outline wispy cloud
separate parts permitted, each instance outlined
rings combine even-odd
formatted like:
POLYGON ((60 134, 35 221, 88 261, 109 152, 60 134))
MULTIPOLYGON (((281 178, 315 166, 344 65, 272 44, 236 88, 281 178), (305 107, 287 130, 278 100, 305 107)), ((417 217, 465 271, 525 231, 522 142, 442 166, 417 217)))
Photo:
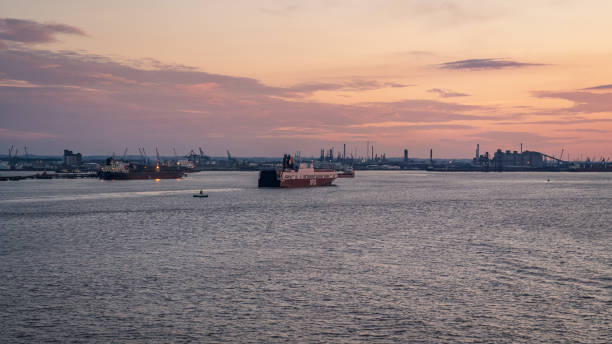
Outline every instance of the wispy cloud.
MULTIPOLYGON (((496 122, 496 125, 504 125, 502 126, 511 125, 543 125, 566 126, 573 126, 582 124, 599 123, 608 123, 612 122, 612 118, 590 118, 583 116, 576 116, 574 117, 560 117, 554 120, 547 120, 525 121, 526 120, 518 121, 500 121, 496 122)), ((558 112, 563 112, 563 110, 556 109, 552 112, 560 113, 558 112)), ((547 112, 545 113, 548 115, 551 113, 547 112)))
POLYGON ((355 128, 389 128, 406 127, 410 127, 414 129, 424 130, 439 129, 470 129, 474 128, 473 126, 463 125, 458 124, 434 123, 435 124, 427 123, 418 123, 406 121, 387 121, 383 122, 364 123, 351 125, 348 127, 355 128))
POLYGON ((612 114, 612 92, 604 93, 598 93, 582 91, 554 92, 555 91, 537 91, 532 93, 533 95, 540 98, 552 98, 568 100, 574 103, 574 105, 568 108, 558 110, 563 113, 598 113, 602 112, 612 114))
POLYGON ((562 132, 569 132, 574 133, 578 132, 593 133, 610 133, 610 131, 608 130, 595 129, 587 128, 565 128, 563 129, 557 129, 557 131, 562 132))
POLYGON ((582 89, 584 90, 602 90, 612 89, 612 84, 606 84, 608 85, 603 85, 595 86, 582 89))
POLYGON ((57 138, 57 136, 53 134, 42 132, 28 131, 16 130, 12 130, 4 128, 0 128, 0 139, 20 139, 35 140, 50 139, 57 138))
POLYGON ((502 2, 489 1, 479 2, 473 2, 457 0, 405 0, 403 1, 382 1, 379 10, 396 20, 405 20, 407 17, 416 22, 421 22, 430 28, 435 29, 450 26, 456 27, 462 25, 473 23, 484 22, 506 16, 511 12, 507 5, 502 2))
POLYGON ((46 43, 56 41, 56 36, 59 34, 64 34, 86 36, 85 32, 76 27, 63 24, 49 23, 39 23, 34 21, 9 18, 2 18, 0 21, 0 40, 27 43, 46 43))
POLYGON ((446 90, 437 88, 435 88, 427 90, 427 92, 439 94, 437 95, 443 98, 460 97, 470 96, 469 95, 464 93, 456 92, 450 90, 446 90))
POLYGON ((396 57, 405 58, 403 57, 418 58, 422 58, 433 57, 437 56, 437 54, 431 51, 423 50, 406 50, 402 51, 398 51, 384 54, 385 56, 396 57))
POLYGON ((470 59, 448 62, 437 65, 440 69, 461 70, 494 70, 501 69, 520 68, 538 66, 543 66, 546 64, 536 63, 527 63, 498 58, 486 58, 484 59, 470 59))
POLYGON ((259 8, 258 10, 263 13, 275 16, 284 17, 291 16, 296 13, 299 9, 299 7, 295 5, 290 5, 280 8, 259 8))
POLYGON ((319 91, 365 91, 386 88, 401 88, 413 86, 414 85, 394 82, 380 82, 376 80, 368 80, 359 79, 355 80, 351 80, 339 83, 303 83, 286 88, 289 93, 295 93, 310 94, 319 91))
POLYGON ((516 147, 519 142, 529 142, 536 145, 543 145, 555 139, 540 134, 524 131, 510 131, 492 130, 490 131, 481 131, 469 135, 474 142, 486 142, 493 143, 499 147, 516 147))

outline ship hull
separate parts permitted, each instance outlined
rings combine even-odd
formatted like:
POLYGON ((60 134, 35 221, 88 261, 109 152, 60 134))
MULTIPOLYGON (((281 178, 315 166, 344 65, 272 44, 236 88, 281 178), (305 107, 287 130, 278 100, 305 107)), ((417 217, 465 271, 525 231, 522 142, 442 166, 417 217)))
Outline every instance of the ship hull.
POLYGON ((354 172, 341 172, 336 176, 339 178, 354 178, 355 176, 354 172))
POLYGON ((303 187, 324 186, 328 186, 332 185, 333 178, 314 178, 312 179, 300 179, 284 180, 280 182, 280 188, 298 188, 303 187))
POLYGON ((127 173, 115 172, 100 172, 99 178, 103 180, 139 180, 162 179, 179 179, 183 177, 185 173, 179 172, 131 172, 127 173))
POLYGON ((258 182, 258 187, 280 187, 280 182, 278 174, 279 173, 275 170, 263 170, 265 171, 260 171, 258 182))

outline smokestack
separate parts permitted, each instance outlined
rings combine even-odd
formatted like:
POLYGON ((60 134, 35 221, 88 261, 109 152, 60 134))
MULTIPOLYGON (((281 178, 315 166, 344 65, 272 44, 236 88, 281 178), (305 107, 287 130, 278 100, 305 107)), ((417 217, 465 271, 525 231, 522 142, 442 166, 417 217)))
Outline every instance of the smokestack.
POLYGON ((372 154, 372 160, 374 160, 374 147, 372 144, 371 148, 372 154))
POLYGON ((479 144, 477 144, 476 153, 476 159, 480 158, 479 157, 479 144))
POLYGON ((408 149, 404 149, 404 161, 407 162, 408 160, 408 149))
POLYGON ((430 149, 430 162, 433 166, 433 149, 430 149))
POLYGON ((345 160, 346 158, 346 144, 344 144, 343 147, 343 154, 342 159, 345 160))
POLYGON ((520 143, 520 150, 522 154, 523 152, 523 143, 520 143))

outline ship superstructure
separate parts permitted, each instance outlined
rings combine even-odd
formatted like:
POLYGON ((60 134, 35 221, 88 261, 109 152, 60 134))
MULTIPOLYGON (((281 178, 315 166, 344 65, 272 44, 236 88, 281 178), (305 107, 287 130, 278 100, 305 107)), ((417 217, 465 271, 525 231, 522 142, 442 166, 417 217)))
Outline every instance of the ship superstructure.
POLYGON ((105 165, 101 167, 99 174, 99 179, 110 180, 150 179, 175 179, 182 178, 185 174, 179 166, 163 166, 158 163, 154 166, 150 165, 138 165, 117 160, 113 158, 108 158, 105 165))

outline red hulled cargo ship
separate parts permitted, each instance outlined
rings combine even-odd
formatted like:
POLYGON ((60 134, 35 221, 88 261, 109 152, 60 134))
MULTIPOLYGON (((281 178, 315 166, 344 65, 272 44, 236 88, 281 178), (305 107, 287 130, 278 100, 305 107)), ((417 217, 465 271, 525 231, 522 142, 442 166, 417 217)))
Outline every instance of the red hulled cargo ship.
POLYGON ((330 186, 337 176, 337 172, 332 169, 315 169, 311 163, 310 166, 302 166, 306 164, 301 164, 299 168, 295 170, 293 159, 290 155, 283 156, 283 167, 280 169, 260 171, 258 183, 258 187, 271 187, 290 188, 299 187, 330 186))

